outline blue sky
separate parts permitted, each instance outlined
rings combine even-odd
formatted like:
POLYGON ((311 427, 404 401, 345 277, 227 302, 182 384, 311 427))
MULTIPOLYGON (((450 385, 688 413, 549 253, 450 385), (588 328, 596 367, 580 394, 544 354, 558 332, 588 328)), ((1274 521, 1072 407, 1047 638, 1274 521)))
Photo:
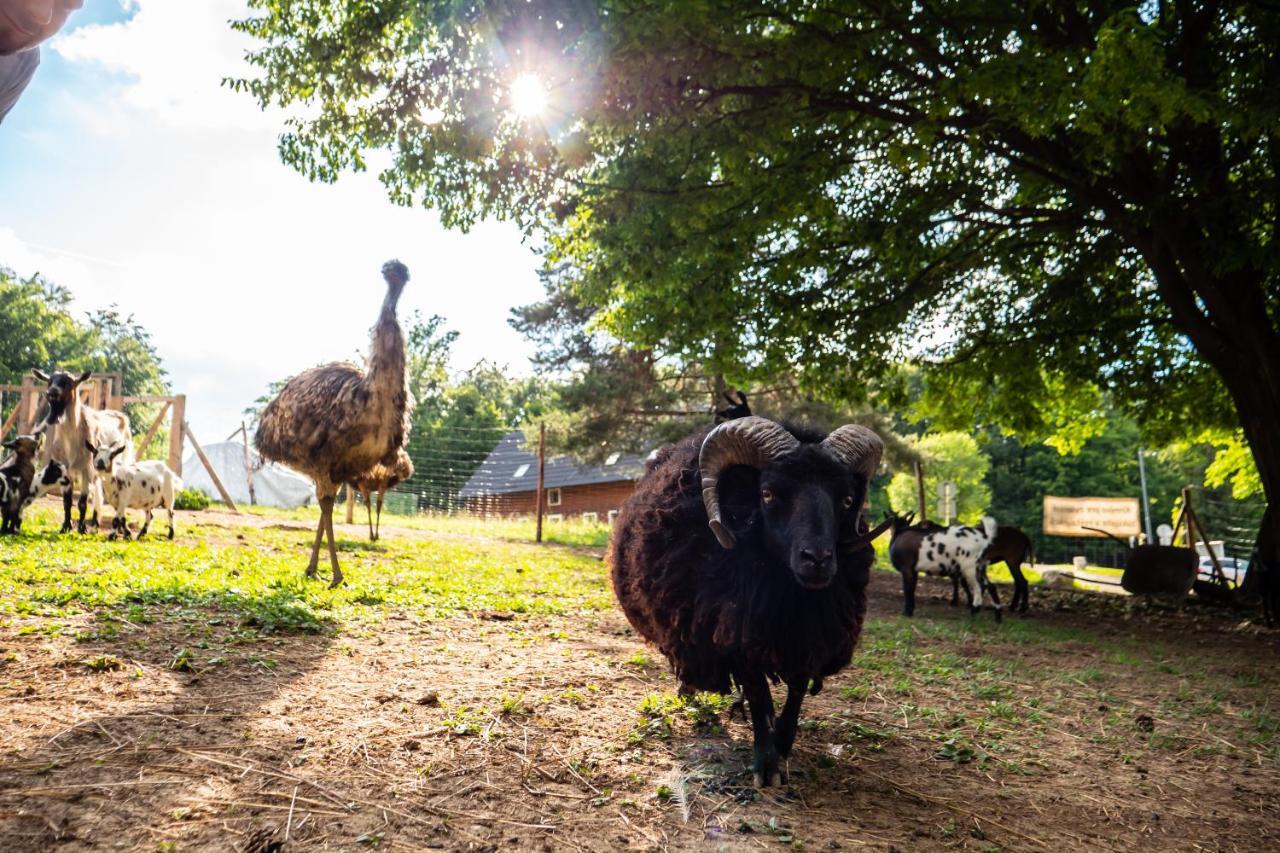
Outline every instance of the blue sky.
POLYGON ((365 348, 384 287, 377 270, 386 258, 400 257, 412 271, 400 308, 442 314, 460 334, 453 367, 462 370, 484 357, 526 374, 531 347, 506 324, 508 309, 540 298, 536 258, 511 225, 489 222, 466 234, 444 230, 432 212, 392 206, 372 174, 348 176, 331 186, 312 184, 279 162, 275 146, 281 120, 218 85, 221 77, 241 73, 246 42, 224 23, 243 14, 243 0, 89 0, 58 37, 44 45, 38 76, 0 128, 0 263, 24 275, 38 271, 71 290, 84 313, 115 303, 150 329, 177 391, 188 394, 188 419, 203 442, 220 441, 238 425, 241 411, 270 381, 324 361, 354 358, 365 348))

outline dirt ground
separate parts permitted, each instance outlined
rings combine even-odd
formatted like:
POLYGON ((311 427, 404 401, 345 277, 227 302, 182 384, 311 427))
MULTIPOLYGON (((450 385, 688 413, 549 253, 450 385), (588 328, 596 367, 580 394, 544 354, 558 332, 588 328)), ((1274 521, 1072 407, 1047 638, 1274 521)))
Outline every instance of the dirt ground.
POLYGON ((237 624, 212 610, 200 626, 157 618, 98 641, 41 633, 36 618, 15 620, 0 636, 0 850, 635 849, 1124 850, 1280 850, 1280 698, 1275 670, 1280 638, 1226 612, 1131 609, 1134 604, 1034 589, 1030 617, 974 622, 946 605, 947 586, 923 585, 915 619, 901 619, 897 575, 875 572, 867 633, 856 663, 805 704, 788 787, 758 791, 749 785, 749 727, 715 701, 680 707, 664 662, 653 659, 616 610, 561 617, 490 613, 431 620, 393 609, 383 619, 317 634, 286 634, 256 639, 215 668, 188 668, 157 651, 207 641, 235 649, 237 624))

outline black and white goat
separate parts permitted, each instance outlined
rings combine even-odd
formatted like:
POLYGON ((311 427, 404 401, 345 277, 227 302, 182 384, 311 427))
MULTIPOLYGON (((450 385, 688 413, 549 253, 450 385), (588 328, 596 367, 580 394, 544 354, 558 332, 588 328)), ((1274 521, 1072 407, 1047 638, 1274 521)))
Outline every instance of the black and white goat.
POLYGON ((145 510, 145 521, 136 538, 146 536, 155 508, 166 509, 168 517, 168 539, 174 539, 174 500, 182 485, 180 478, 163 462, 155 460, 127 463, 118 458, 127 450, 126 445, 99 447, 89 444, 88 448, 93 456, 93 465, 100 477, 106 502, 114 508, 113 530, 109 538, 114 540, 118 536, 128 539, 133 538, 127 523, 126 510, 131 508, 145 510))
POLYGON ((986 572, 988 561, 986 552, 997 534, 997 523, 992 517, 984 517, 982 525, 974 527, 955 525, 946 528, 926 522, 912 526, 909 518, 894 516, 889 559, 903 577, 904 615, 913 616, 915 601, 915 589, 919 573, 960 579, 969 596, 971 613, 976 615, 989 596, 996 622, 1002 621, 1002 608, 996 588, 988 580, 986 572))
POLYGON ((35 476, 35 458, 40 446, 40 434, 32 435, 20 435, 2 444, 3 448, 13 454, 0 469, 0 534, 18 534, 21 524, 21 513, 35 476))

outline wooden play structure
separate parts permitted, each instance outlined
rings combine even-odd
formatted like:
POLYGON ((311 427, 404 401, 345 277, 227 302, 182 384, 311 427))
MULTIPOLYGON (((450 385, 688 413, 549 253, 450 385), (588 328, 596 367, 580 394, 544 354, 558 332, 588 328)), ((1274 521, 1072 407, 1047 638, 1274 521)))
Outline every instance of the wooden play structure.
MULTIPOLYGON (((169 448, 167 465, 181 477, 184 440, 189 440, 198 458, 210 476, 223 501, 231 511, 238 513, 238 509, 210 463, 185 418, 186 395, 155 395, 125 396, 120 393, 123 388, 122 375, 119 371, 94 373, 79 387, 82 403, 93 408, 123 411, 128 404, 161 405, 159 411, 135 448, 137 457, 142 458, 168 416, 169 432, 169 448)), ((40 411, 44 386, 27 375, 20 385, 0 384, 0 412, 11 396, 16 394, 16 403, 0 429, 0 438, 6 437, 14 429, 18 434, 29 433, 35 428, 40 411)))

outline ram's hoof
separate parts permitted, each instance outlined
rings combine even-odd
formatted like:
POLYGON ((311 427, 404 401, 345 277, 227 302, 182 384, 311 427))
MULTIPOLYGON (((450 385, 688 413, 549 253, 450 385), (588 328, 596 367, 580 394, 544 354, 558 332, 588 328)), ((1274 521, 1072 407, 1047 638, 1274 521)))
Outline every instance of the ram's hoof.
POLYGON ((775 786, 780 786, 787 783, 788 777, 786 761, 780 758, 776 750, 771 747, 767 751, 757 748, 754 755, 753 772, 755 786, 761 788, 775 786))
POLYGON ((1000 624, 1002 621, 1002 610, 998 608, 994 610, 995 623, 1000 624))

